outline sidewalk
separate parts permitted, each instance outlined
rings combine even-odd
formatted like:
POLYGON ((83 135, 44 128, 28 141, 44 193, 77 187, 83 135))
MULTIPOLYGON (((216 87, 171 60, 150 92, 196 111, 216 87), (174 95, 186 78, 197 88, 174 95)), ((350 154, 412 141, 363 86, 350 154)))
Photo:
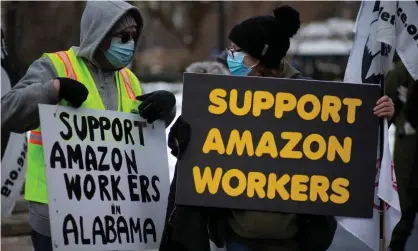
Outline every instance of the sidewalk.
POLYGON ((22 236, 20 237, 6 237, 8 238, 2 237, 1 240, 1 251, 32 251, 32 244, 29 236, 22 236))

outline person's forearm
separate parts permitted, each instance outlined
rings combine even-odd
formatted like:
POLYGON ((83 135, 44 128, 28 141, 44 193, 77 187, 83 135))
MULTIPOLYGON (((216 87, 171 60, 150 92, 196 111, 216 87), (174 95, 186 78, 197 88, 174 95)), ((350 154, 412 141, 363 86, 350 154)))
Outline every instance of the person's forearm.
POLYGON ((1 98, 1 122, 2 130, 7 130, 11 132, 23 133, 29 130, 37 128, 39 124, 38 104, 56 104, 58 101, 58 93, 59 89, 54 81, 57 77, 57 73, 51 59, 44 57, 33 62, 22 79, 7 93, 1 98))
POLYGON ((8 130, 12 132, 21 133, 37 128, 39 125, 39 117, 38 104, 56 104, 58 101, 58 95, 56 94, 56 90, 54 86, 54 80, 51 80, 46 83, 35 83, 28 85, 18 85, 9 92, 5 94, 1 101, 1 106, 2 110, 1 117, 1 122, 2 130, 8 130))

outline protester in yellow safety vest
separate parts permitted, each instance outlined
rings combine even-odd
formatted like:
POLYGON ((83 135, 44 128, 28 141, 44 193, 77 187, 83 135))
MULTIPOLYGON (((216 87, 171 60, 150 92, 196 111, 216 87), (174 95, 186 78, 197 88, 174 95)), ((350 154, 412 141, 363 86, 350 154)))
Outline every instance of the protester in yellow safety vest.
POLYGON ((137 113, 151 123, 158 119, 164 119, 169 126, 175 115, 175 97, 172 93, 165 91, 158 91, 143 95, 138 79, 126 66, 131 62, 143 27, 143 19, 138 9, 123 1, 107 2, 87 1, 81 21, 80 47, 72 47, 66 51, 45 54, 31 65, 26 74, 13 89, 2 98, 1 103, 2 108, 1 121, 2 129, 20 133, 32 130, 29 143, 25 195, 25 199, 29 201, 29 207, 30 215, 29 222, 33 230, 32 240, 35 251, 52 251, 50 227, 48 208, 48 200, 40 125, 38 110, 38 104, 52 104, 69 105, 76 107, 104 110, 114 110, 130 113, 137 113))

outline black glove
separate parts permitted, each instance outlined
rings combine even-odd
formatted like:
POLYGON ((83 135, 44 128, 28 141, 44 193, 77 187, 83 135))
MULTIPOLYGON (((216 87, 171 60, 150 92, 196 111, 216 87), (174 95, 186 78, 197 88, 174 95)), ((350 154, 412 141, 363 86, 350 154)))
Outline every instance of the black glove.
POLYGON ((168 138, 168 145, 171 150, 171 154, 176 157, 183 153, 187 147, 188 144, 190 139, 191 132, 191 128, 189 124, 185 121, 183 120, 181 116, 180 116, 173 125, 170 130, 168 138))
POLYGON ((59 95, 59 100, 64 99, 69 102, 72 106, 77 108, 81 106, 82 104, 87 98, 89 92, 88 90, 84 85, 77 81, 69 78, 56 78, 59 80, 60 84, 59 95))
POLYGON ((145 119, 146 119, 149 124, 153 123, 155 120, 164 118, 168 115, 176 104, 176 100, 174 94, 170 92, 161 90, 139 96, 135 98, 141 102, 138 108, 140 116, 145 119))

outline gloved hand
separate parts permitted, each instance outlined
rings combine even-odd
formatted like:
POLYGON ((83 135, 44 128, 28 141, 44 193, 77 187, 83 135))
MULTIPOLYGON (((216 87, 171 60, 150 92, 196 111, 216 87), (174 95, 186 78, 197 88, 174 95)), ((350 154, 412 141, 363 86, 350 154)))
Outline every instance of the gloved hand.
POLYGON ((135 98, 141 102, 138 108, 140 116, 145 119, 146 119, 149 124, 153 123, 156 119, 161 119, 168 115, 176 104, 176 100, 174 94, 170 92, 161 90, 139 96, 135 98))
POLYGON ((188 144, 190 139, 191 132, 191 128, 189 124, 180 116, 173 125, 170 130, 168 138, 168 145, 171 150, 171 154, 176 157, 183 153, 187 147, 188 144))
POLYGON ((70 103, 73 107, 77 108, 81 106, 82 104, 87 98, 89 92, 88 90, 84 85, 77 81, 69 78, 56 78, 58 79, 60 83, 59 92, 59 100, 64 99, 70 103))

